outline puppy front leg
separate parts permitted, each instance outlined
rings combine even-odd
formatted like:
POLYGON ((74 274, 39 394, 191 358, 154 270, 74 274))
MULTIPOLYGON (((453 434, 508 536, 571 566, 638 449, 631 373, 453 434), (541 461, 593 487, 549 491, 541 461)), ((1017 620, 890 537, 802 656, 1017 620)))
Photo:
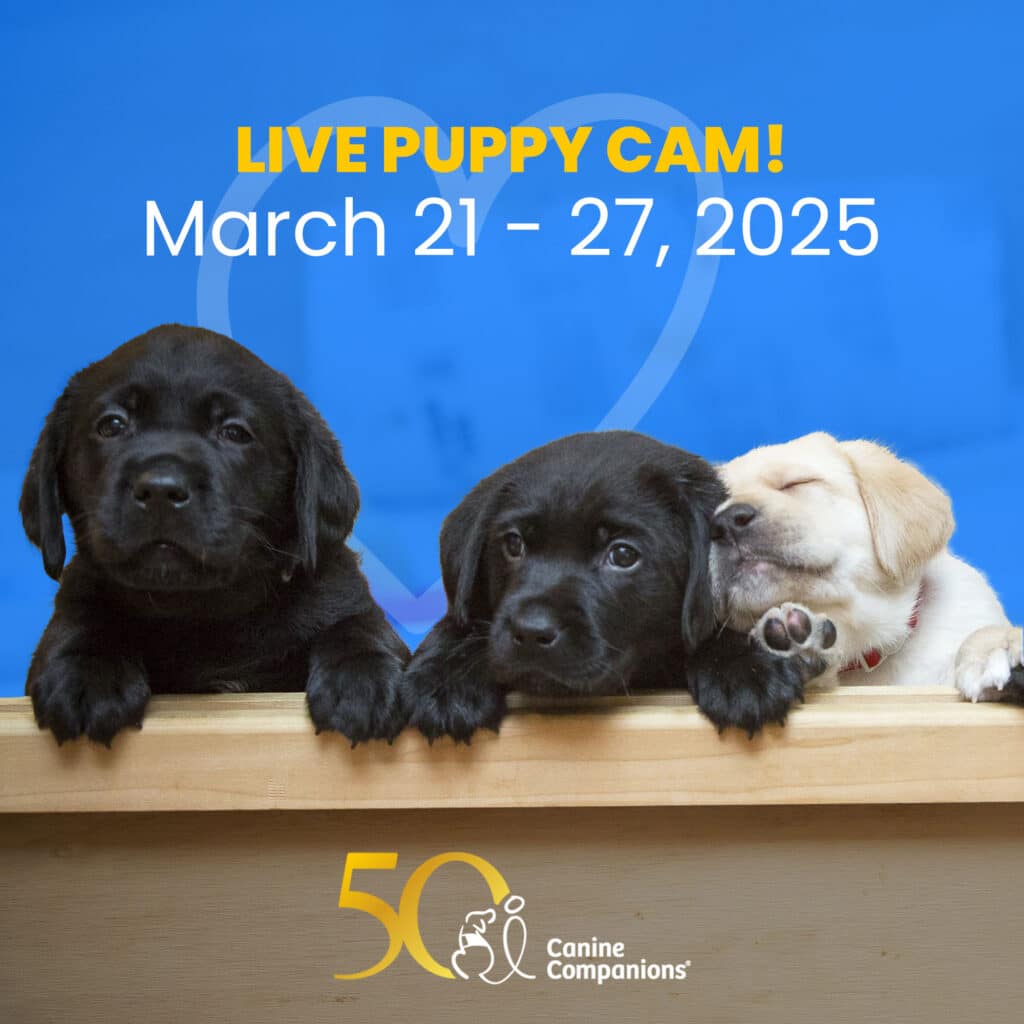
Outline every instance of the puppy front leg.
POLYGON ((990 626, 978 629, 963 642, 957 654, 954 673, 956 688, 971 701, 1000 701, 1024 704, 1024 631, 1021 627, 1001 626, 990 626))
POLYGON ((58 601, 58 608, 44 632, 31 661, 25 692, 31 698, 36 720, 40 728, 50 728, 59 744, 83 735, 109 747, 116 733, 129 726, 141 728, 144 712, 151 694, 148 678, 140 660, 119 652, 117 638, 89 620, 86 611, 61 609, 58 601))
POLYGON ((411 722, 431 741, 446 734, 467 744, 478 729, 485 728, 497 732, 507 710, 504 688, 492 679, 487 663, 488 634, 485 626, 482 631, 457 626, 447 615, 431 631, 416 651, 406 670, 404 683, 411 712, 411 722))
POLYGON ((402 697, 402 672, 409 655, 406 646, 378 607, 368 612, 339 621, 316 638, 311 649, 306 689, 308 710, 317 732, 336 731, 345 736, 353 745, 372 739, 384 739, 391 742, 405 726, 408 716, 402 697))
POLYGON ((687 663, 687 680, 691 694, 701 710, 721 732, 728 727, 739 727, 752 737, 767 724, 784 724, 791 708, 803 699, 805 685, 826 671, 828 663, 822 653, 834 645, 837 633, 831 621, 798 606, 787 606, 767 612, 748 635, 725 628, 704 644, 687 663))

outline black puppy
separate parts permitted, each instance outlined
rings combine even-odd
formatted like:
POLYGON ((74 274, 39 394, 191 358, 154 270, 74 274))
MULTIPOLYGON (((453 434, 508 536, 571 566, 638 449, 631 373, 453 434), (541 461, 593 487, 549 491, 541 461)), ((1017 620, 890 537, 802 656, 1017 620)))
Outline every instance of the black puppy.
POLYGON ((399 682, 408 651, 373 601, 354 555, 345 545, 358 510, 358 494, 335 439, 310 403, 281 375, 224 335, 168 324, 134 339, 74 376, 46 420, 25 479, 20 505, 26 534, 42 551, 45 570, 61 582, 54 613, 31 662, 27 684, 38 722, 62 741, 82 735, 107 744, 122 727, 140 725, 150 693, 304 690, 316 730, 336 730, 352 741, 393 737, 404 724, 399 682), (68 514, 78 551, 66 569, 62 514, 68 514))
POLYGON ((634 432, 605 432, 569 436, 535 450, 503 467, 477 485, 445 521, 440 538, 442 573, 450 608, 409 662, 405 676, 412 720, 430 739, 446 734, 465 742, 481 726, 497 730, 506 710, 505 694, 510 688, 554 696, 629 692, 631 688, 688 687, 718 727, 734 724, 753 732, 767 721, 781 721, 806 682, 825 668, 814 649, 788 659, 752 643, 748 635, 716 630, 708 574, 710 520, 726 493, 713 468, 702 459, 634 432))

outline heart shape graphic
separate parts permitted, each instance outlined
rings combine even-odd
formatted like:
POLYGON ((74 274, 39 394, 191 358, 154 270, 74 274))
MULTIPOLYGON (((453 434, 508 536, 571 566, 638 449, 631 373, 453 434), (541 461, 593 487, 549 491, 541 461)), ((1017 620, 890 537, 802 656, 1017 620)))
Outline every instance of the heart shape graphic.
MULTIPOLYGON (((718 256, 697 257, 692 250, 675 302, 655 344, 631 381, 595 429, 634 429, 672 377, 688 349, 708 307, 717 272, 718 256)), ((611 93, 575 97, 544 108, 521 122, 521 126, 546 127, 560 124, 570 131, 582 125, 611 121, 647 124, 661 130, 684 125, 699 152, 703 149, 703 134, 695 124, 673 107, 643 96, 611 93)), ((423 635, 446 611, 446 599, 441 578, 418 597, 368 548, 353 535, 352 547, 359 552, 375 598, 400 626, 413 635, 423 635)), ((307 136, 323 125, 364 125, 371 129, 401 124, 419 130, 437 124, 416 106, 388 97, 356 97, 327 104, 294 122, 307 136)), ((197 282, 197 323, 230 337, 229 284, 233 260, 207 244, 199 264, 197 282)), ((509 169, 494 165, 480 174, 466 175, 460 170, 435 176, 440 195, 455 207, 460 196, 476 196, 476 233, 479 237, 493 202, 512 175, 509 169)), ((238 174, 217 206, 215 217, 226 210, 253 210, 279 175, 294 162, 294 154, 288 154, 281 173, 238 174)), ((716 171, 694 175, 698 202, 708 197, 723 195, 722 178, 716 171)), ((243 226, 232 221, 221 234, 225 246, 237 245, 243 226)), ((466 247, 454 220, 448 234, 453 244, 466 247)), ((254 158, 266 160, 266 145, 254 158)), ((693 249, 697 248, 698 219, 693 249)))

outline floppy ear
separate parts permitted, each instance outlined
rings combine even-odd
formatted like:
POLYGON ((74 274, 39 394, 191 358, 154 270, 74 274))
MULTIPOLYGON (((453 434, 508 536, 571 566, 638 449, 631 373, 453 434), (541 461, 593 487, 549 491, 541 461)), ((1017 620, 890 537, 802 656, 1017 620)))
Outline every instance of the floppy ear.
POLYGON ((647 478, 662 494, 675 515, 681 519, 685 536, 686 558, 686 577, 682 594, 681 634, 685 654, 692 654, 714 631, 716 623, 711 587, 709 562, 710 546, 710 521, 716 507, 725 497, 725 488, 712 468, 696 457, 677 450, 672 455, 667 465, 661 465, 647 478))
POLYGON ((297 429, 294 434, 293 451, 295 462, 294 506, 297 527, 296 559, 310 573, 315 572, 320 543, 343 542, 351 533, 359 508, 359 494, 355 482, 344 463, 338 442, 317 411, 304 396, 296 392, 297 429))
POLYGON ((479 603, 483 583, 481 565, 490 526, 501 490, 500 481, 493 475, 476 485, 455 509, 445 518, 440 535, 440 553, 443 581, 449 605, 448 613, 460 628, 468 626, 473 617, 474 606, 479 603))
POLYGON ((41 549, 44 567, 48 575, 57 581, 61 576, 66 554, 62 517, 64 509, 61 491, 61 463, 66 445, 68 426, 69 397, 66 389, 49 413, 32 455, 23 485, 19 506, 25 531, 31 542, 41 549))
POLYGON ((954 521, 949 496, 913 466, 900 460, 886 448, 871 442, 859 440, 840 443, 840 447, 849 459, 855 473, 869 522, 876 557, 884 572, 900 585, 913 578, 927 562, 945 547, 953 533, 954 521))
POLYGON ((688 556, 687 579, 684 587, 681 624, 684 653, 691 654, 714 632, 716 622, 712 596, 709 566, 710 540, 710 519, 699 502, 694 501, 688 512, 688 556))

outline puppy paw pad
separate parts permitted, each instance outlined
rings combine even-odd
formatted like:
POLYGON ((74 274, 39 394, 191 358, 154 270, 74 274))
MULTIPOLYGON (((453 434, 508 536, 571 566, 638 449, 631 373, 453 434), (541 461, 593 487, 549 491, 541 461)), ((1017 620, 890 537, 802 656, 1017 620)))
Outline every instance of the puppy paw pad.
POLYGON ((797 654, 814 653, 830 649, 836 643, 836 630, 834 625, 826 616, 817 614, 802 606, 790 602, 766 611, 751 631, 751 638, 759 645, 775 654, 790 656, 797 654))

